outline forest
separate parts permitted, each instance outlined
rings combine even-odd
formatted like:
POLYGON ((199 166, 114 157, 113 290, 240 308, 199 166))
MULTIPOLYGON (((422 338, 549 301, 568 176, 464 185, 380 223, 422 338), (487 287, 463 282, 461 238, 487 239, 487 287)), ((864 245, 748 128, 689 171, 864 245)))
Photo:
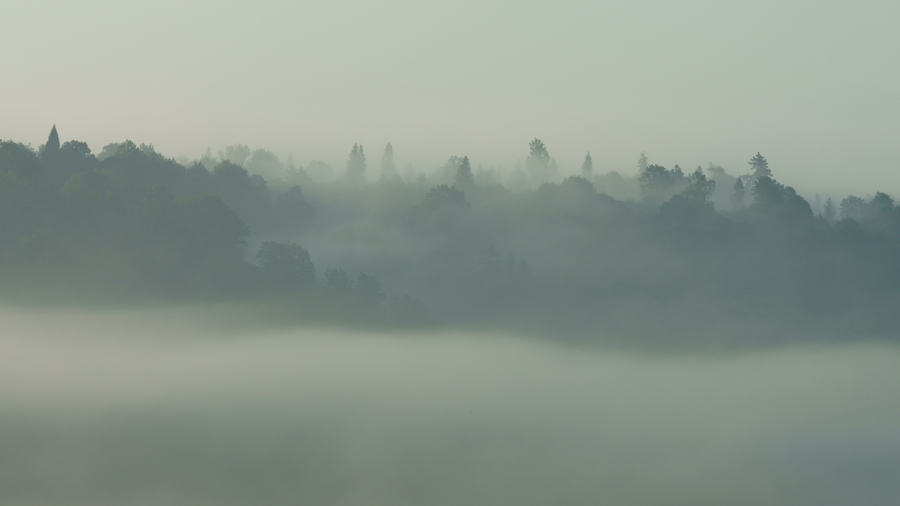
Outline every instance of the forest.
POLYGON ((807 340, 861 339, 887 336, 899 322, 896 309, 900 295, 900 211, 888 193, 810 201, 779 181, 760 152, 733 174, 714 164, 692 170, 654 165, 642 153, 636 176, 595 173, 589 152, 578 174, 564 177, 546 145, 536 138, 522 148, 526 160, 507 171, 473 165, 467 156, 454 156, 430 172, 397 168, 391 143, 386 145, 379 163, 369 163, 362 145, 354 144, 341 171, 315 159, 302 168, 267 151, 238 144, 196 160, 168 158, 149 145, 127 141, 106 145, 96 155, 84 141, 61 141, 54 125, 47 142, 36 149, 11 140, 0 141, 0 296, 5 304, 45 307, 236 304, 247 318, 293 324, 337 324, 382 329, 421 328, 507 329, 559 340, 655 346, 744 346, 807 340))

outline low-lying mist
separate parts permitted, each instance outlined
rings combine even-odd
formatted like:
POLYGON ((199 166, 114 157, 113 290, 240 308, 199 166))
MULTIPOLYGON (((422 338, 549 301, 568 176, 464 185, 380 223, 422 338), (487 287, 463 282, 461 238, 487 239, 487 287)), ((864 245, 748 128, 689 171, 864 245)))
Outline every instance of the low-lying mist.
POLYGON ((257 504, 414 505, 489 504, 493 505, 598 504, 619 505, 896 504, 900 494, 896 478, 900 471, 900 349, 884 344, 797 347, 728 354, 637 354, 561 345, 502 335, 446 333, 379 334, 308 328, 279 331, 230 330, 184 310, 89 313, 40 313, 5 309, 0 340, 0 503, 7 505, 232 505, 257 504))

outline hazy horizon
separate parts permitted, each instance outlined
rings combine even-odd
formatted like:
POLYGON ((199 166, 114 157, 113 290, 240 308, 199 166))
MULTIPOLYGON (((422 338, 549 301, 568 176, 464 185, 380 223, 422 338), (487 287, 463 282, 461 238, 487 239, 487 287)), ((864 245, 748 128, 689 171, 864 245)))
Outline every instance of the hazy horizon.
POLYGON ((895 49, 900 38, 891 24, 900 7, 888 1, 849 5, 817 2, 767 2, 741 6, 699 1, 676 5, 663 2, 557 3, 550 9, 533 3, 468 2, 432 7, 404 1, 378 2, 157 3, 152 6, 95 1, 68 5, 16 2, 6 8, 0 24, 0 40, 8 49, 1 112, 0 138, 40 145, 54 123, 64 139, 83 140, 97 153, 104 145, 128 139, 154 145, 165 156, 199 158, 209 146, 214 152, 236 142, 267 149, 303 165, 316 158, 341 167, 352 144, 361 143, 371 158, 379 156, 386 142, 394 144, 398 166, 430 171, 452 155, 468 155, 476 165, 508 167, 527 156, 527 141, 542 138, 564 174, 575 173, 587 151, 594 157, 595 171, 634 174, 639 153, 646 152, 652 162, 689 169, 712 162, 735 174, 747 173, 747 160, 758 151, 767 157, 777 178, 805 194, 895 192, 900 186, 890 147, 900 131, 900 100, 894 92, 900 72, 895 49))

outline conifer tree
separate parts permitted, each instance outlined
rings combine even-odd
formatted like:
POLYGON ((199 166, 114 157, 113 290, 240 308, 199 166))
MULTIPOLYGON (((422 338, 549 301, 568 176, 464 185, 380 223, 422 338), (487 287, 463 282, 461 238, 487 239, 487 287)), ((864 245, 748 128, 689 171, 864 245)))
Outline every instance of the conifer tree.
POLYGON ((581 167, 582 177, 588 179, 592 176, 593 168, 592 159, 590 153, 588 152, 583 163, 581 167))
POLYGON ((739 176, 733 188, 733 193, 731 197, 732 205, 735 210, 739 210, 744 207, 745 189, 741 178, 739 176))
POLYGON ((827 222, 832 223, 834 222, 836 215, 836 207, 831 197, 828 197, 824 206, 824 216, 827 222))
POLYGON ((462 160, 459 161, 455 177, 455 187, 462 189, 470 189, 474 184, 474 179, 471 168, 469 159, 466 155, 462 160))
POLYGON ((758 152, 748 163, 751 167, 752 171, 752 178, 755 180, 763 176, 772 177, 772 173, 768 166, 767 160, 758 152))
POLYGON ((346 178, 356 183, 364 183, 365 179, 366 160, 362 145, 355 143, 348 158, 346 168, 346 178))
POLYGON ((54 124, 49 135, 45 148, 47 151, 54 152, 59 150, 60 146, 60 142, 59 138, 55 124, 54 124))
POLYGON ((394 155, 392 146, 390 142, 388 142, 385 147, 381 162, 381 180, 395 179, 397 178, 396 169, 394 161, 394 155))
POLYGON ((639 173, 642 173, 648 168, 649 164, 649 160, 645 153, 646 152, 642 152, 638 161, 638 165, 639 173))

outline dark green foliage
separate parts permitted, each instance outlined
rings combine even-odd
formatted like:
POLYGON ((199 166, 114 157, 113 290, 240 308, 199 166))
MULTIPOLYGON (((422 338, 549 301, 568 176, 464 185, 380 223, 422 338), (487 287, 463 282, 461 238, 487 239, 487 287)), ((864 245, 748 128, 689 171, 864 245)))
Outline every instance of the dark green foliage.
POLYGON ((843 199, 840 204, 840 209, 841 217, 846 219, 847 218, 858 220, 863 217, 865 206, 865 201, 858 197, 852 195, 843 199))
POLYGON ((48 152, 52 152, 56 151, 60 149, 60 141, 57 130, 55 124, 54 124, 48 137, 48 140, 44 147, 48 152))
POLYGON ((213 170, 208 182, 209 191, 221 196, 222 200, 231 208, 256 231, 261 232, 271 227, 273 218, 268 187, 264 178, 258 175, 251 176, 246 169, 228 161, 222 161, 213 170))
POLYGON ((684 199, 689 202, 701 205, 709 204, 711 196, 715 190, 716 182, 712 180, 708 180, 703 172, 701 167, 698 167, 695 172, 690 175, 688 179, 688 187, 680 193, 684 199))
POLYGON ((312 262, 308 251, 296 243, 283 243, 268 241, 263 243, 256 257, 262 268, 263 273, 271 286, 280 291, 293 291, 309 289, 315 286, 315 268, 312 262))
POLYGON ((688 185, 680 168, 669 170, 659 165, 648 165, 641 173, 638 179, 642 196, 644 201, 652 205, 657 205, 684 189, 688 185))
POLYGON ((752 172, 751 176, 754 180, 763 177, 771 177, 772 173, 768 166, 767 160, 758 152, 748 163, 751 167, 752 172))
POLYGON ((0 173, 4 173, 12 175, 24 183, 33 184, 37 183, 41 176, 42 168, 39 160, 35 153, 25 146, 11 141, 0 141, 0 173))
POLYGON ((754 197, 754 205, 758 208, 767 210, 779 207, 785 202, 785 187, 769 176, 764 175, 755 179, 752 190, 751 191, 754 197))

